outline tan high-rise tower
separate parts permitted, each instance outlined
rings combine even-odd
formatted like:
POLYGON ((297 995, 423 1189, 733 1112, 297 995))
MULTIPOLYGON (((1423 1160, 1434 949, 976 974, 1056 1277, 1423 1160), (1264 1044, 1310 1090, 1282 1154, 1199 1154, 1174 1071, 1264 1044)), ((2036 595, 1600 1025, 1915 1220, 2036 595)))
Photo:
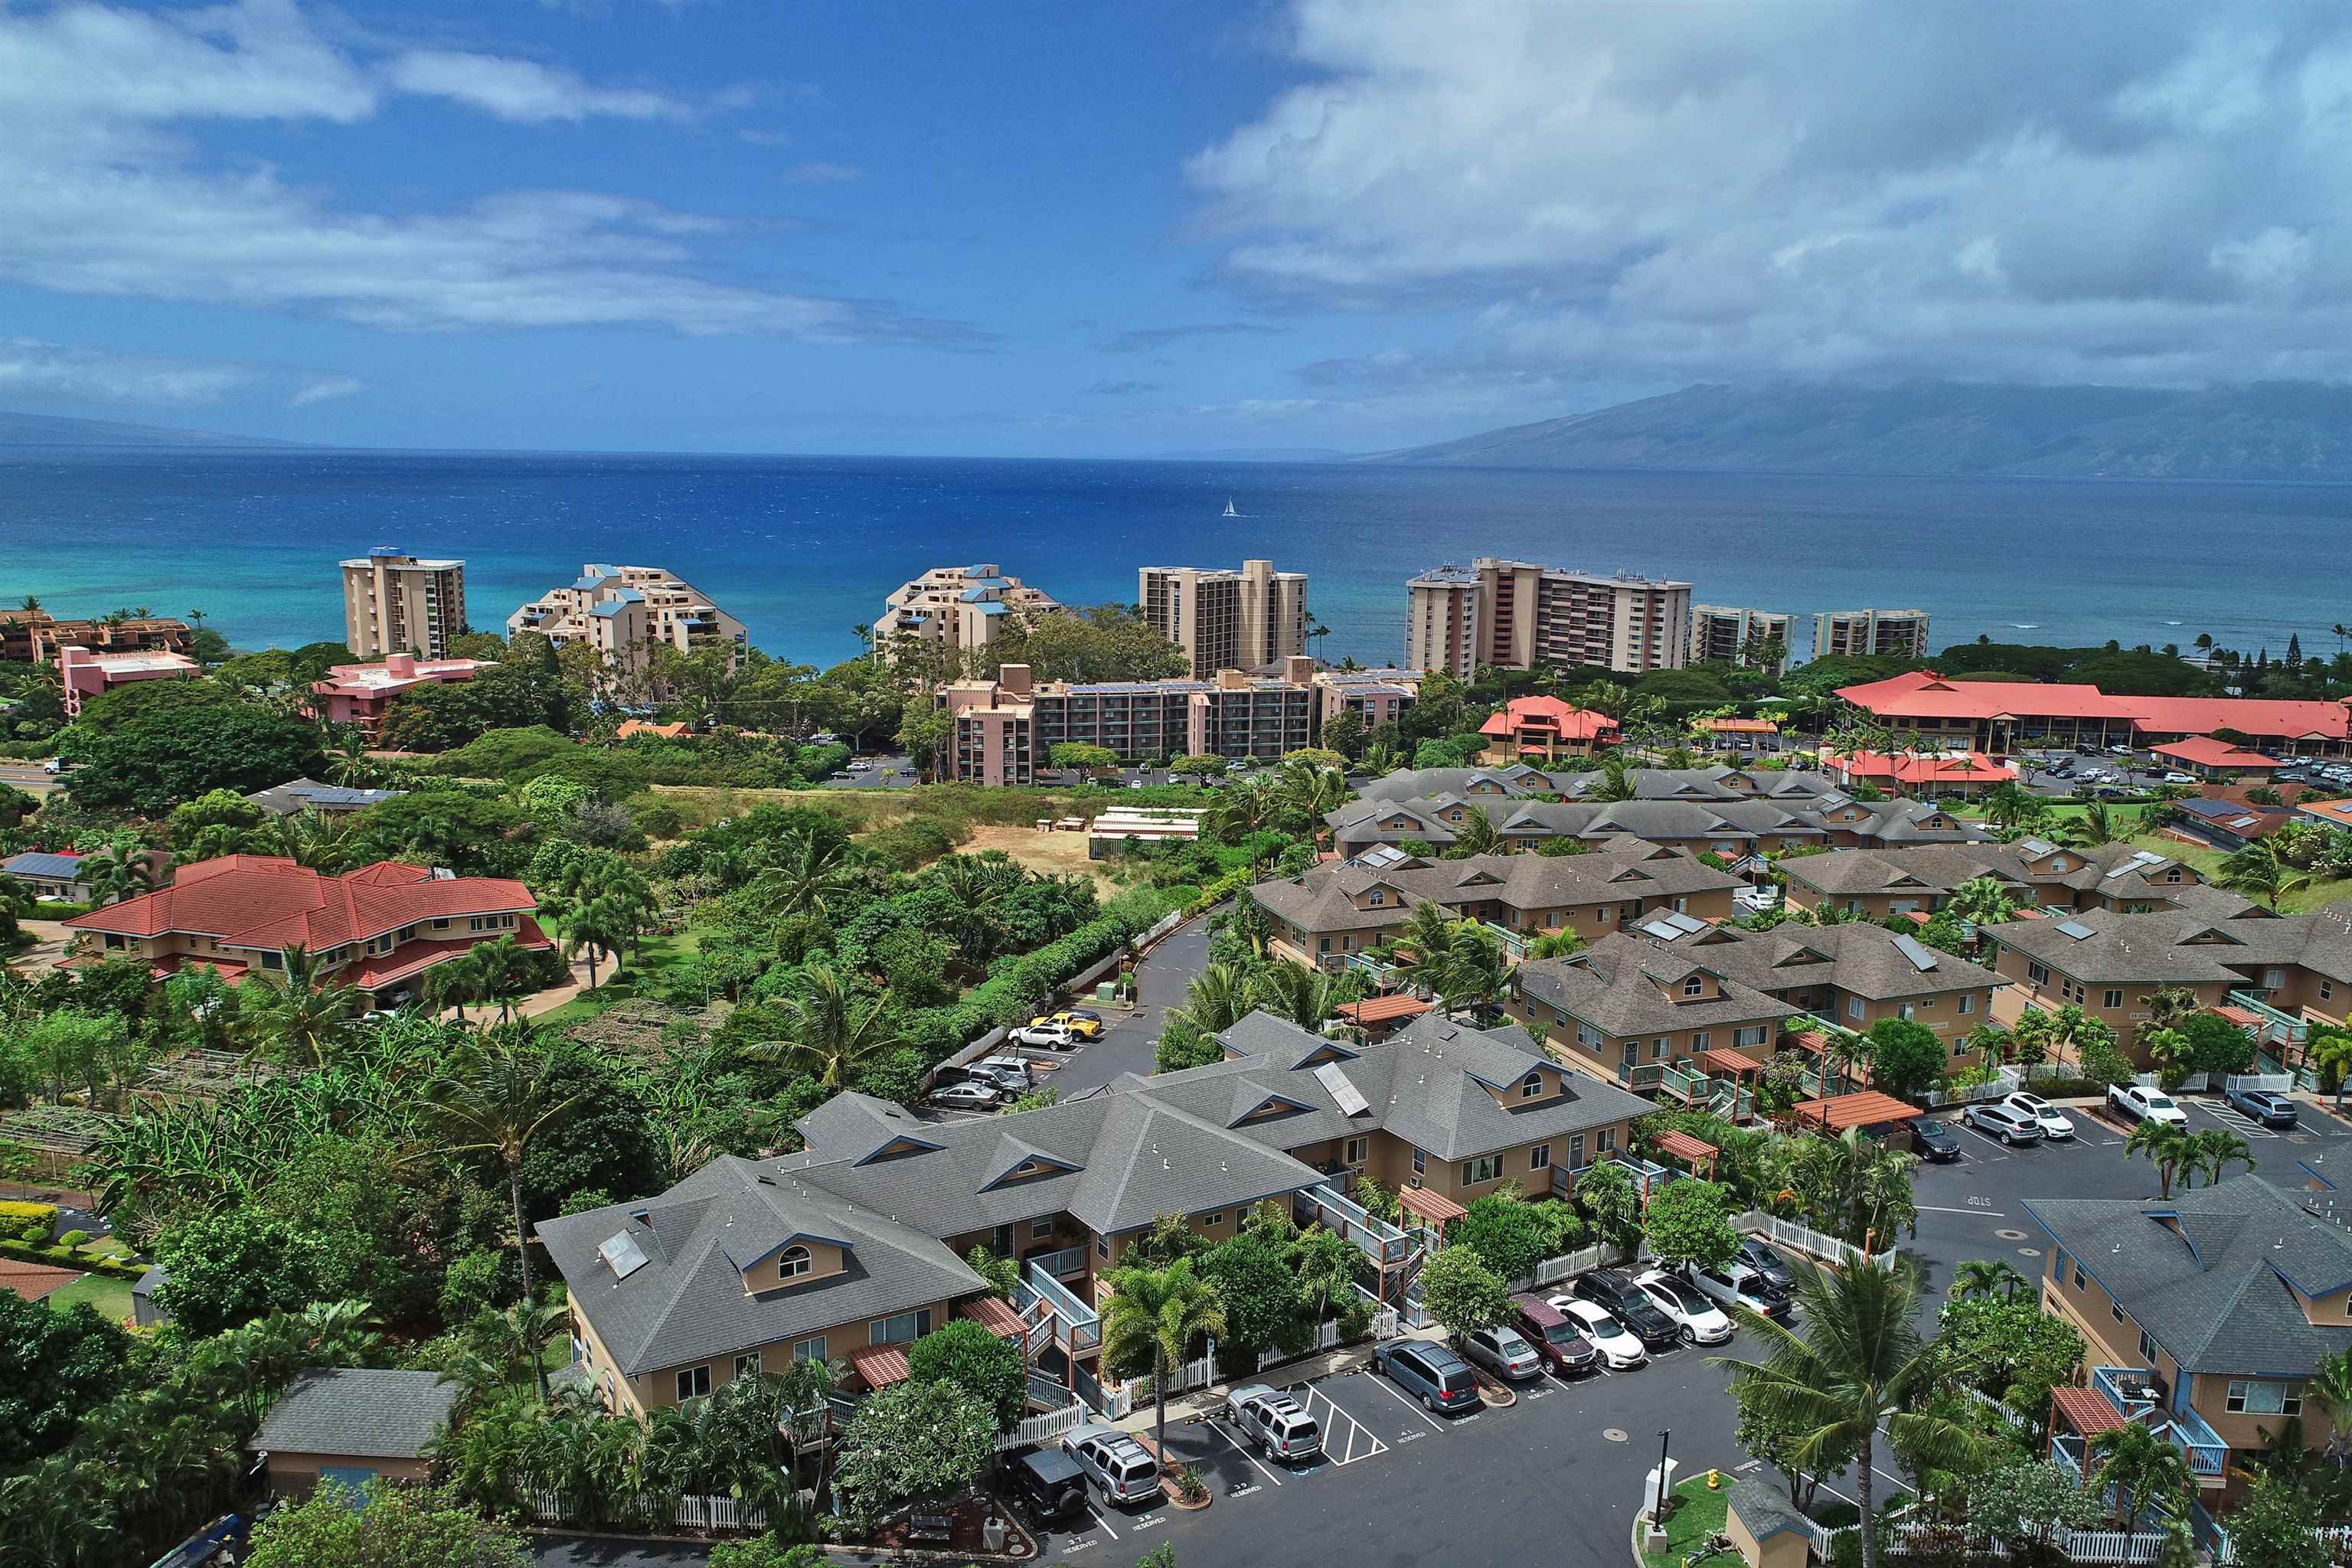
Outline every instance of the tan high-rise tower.
POLYGON ((1138 602, 1147 623, 1186 651, 1195 679, 1207 679, 1221 668, 1259 672, 1276 669, 1285 659, 1306 653, 1307 575, 1276 571, 1269 560, 1249 560, 1237 571, 1172 567, 1146 567, 1139 569, 1138 602))
POLYGON ((420 560, 395 547, 378 547, 363 557, 341 562, 346 616, 346 644, 361 660, 374 660, 394 653, 415 653, 430 659, 447 657, 449 639, 465 628, 464 561, 453 559, 420 560))

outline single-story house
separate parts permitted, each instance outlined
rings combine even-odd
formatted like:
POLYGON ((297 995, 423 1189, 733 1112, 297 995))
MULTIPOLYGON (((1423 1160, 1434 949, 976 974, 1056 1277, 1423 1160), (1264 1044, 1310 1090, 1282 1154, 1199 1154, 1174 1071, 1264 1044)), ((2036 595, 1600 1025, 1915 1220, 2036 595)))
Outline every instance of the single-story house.
POLYGON ((354 813, 401 796, 403 790, 372 789, 327 784, 300 776, 280 784, 247 795, 244 798, 275 818, 304 812, 337 815, 354 813))
POLYGON ((2177 828, 2224 850, 2235 850, 2282 827, 2288 819, 2288 812, 2257 807, 2221 798, 2194 798, 2175 803, 2177 828))
POLYGON ((331 1369, 304 1373, 271 1408, 248 1447, 264 1457, 270 1492, 282 1497, 307 1498, 320 1482, 334 1482, 355 1489, 374 1479, 420 1483, 428 1477, 425 1447, 446 1422, 459 1390, 435 1372, 384 1369, 331 1369))
POLYGON ((37 898, 68 902, 88 902, 93 891, 82 869, 89 858, 75 854, 26 851, 0 862, 0 872, 27 888, 37 898))

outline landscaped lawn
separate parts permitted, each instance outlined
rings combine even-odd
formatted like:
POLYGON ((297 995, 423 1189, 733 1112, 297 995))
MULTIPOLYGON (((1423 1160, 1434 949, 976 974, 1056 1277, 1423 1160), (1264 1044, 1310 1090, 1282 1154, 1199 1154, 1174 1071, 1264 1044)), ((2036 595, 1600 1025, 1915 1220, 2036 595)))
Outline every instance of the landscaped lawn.
POLYGON ((113 1321, 125 1321, 131 1317, 132 1310, 132 1284, 129 1280, 89 1274, 52 1293, 46 1299, 62 1310, 79 1302, 87 1302, 101 1315, 113 1321))
MULTIPOLYGON (((1733 1478, 1723 1474, 1721 1490, 1709 1490, 1704 1473, 1675 1485, 1673 1495, 1676 1503, 1666 1522, 1667 1547, 1661 1552, 1643 1552, 1644 1561, 1654 1568, 1681 1568, 1682 1560, 1702 1539, 1723 1531, 1727 1520, 1728 1492, 1733 1478)), ((1720 1568, 1736 1559, 1736 1552, 1729 1549, 1706 1562, 1714 1568, 1720 1568)))
MULTIPOLYGON (((2220 865, 2227 858, 2226 853, 2208 847, 2189 845, 2159 836, 2151 835, 2136 837, 2131 841, 2137 847, 2178 858, 2211 880, 2218 879, 2220 865)), ((2315 879, 2308 886, 2284 894, 2279 900, 2279 910, 2288 913, 2309 911, 2352 896, 2352 879, 2315 879)))
POLYGON ((642 982, 677 965, 698 951, 700 933, 690 927, 672 934, 647 936, 639 942, 635 952, 620 968, 618 973, 636 983, 617 993, 608 990, 616 972, 609 963, 598 965, 599 989, 593 993, 585 992, 559 1007, 536 1016, 535 1023, 558 1028, 599 1016, 609 1007, 642 991, 642 982))

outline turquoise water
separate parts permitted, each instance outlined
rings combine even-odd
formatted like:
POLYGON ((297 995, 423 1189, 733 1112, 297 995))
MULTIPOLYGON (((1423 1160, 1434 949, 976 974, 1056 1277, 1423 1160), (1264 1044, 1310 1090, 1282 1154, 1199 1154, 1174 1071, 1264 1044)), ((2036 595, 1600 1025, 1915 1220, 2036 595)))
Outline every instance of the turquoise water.
POLYGON ((2281 652, 2291 630, 2310 652, 2335 651, 2332 625, 2352 619, 2352 571, 2346 547, 2352 487, 1653 474, 1161 462, 412 453, 16 453, 0 454, 0 605, 36 594, 60 615, 143 605, 166 615, 199 608, 240 647, 341 637, 338 560, 383 543, 467 559, 473 624, 499 630, 511 608, 596 560, 669 566, 745 621, 757 645, 775 655, 825 663, 856 652, 852 624, 875 620, 889 590, 929 565, 992 560, 1069 603, 1132 602, 1139 564, 1229 565, 1259 554, 1311 575, 1310 608, 1331 630, 1317 651, 1374 662, 1402 657, 1405 578, 1428 565, 1492 552, 1604 573, 1621 568, 1692 579, 1701 601, 1793 611, 1914 605, 1932 612, 1936 647, 1968 639, 2188 644, 2202 630, 2231 646, 2281 652))

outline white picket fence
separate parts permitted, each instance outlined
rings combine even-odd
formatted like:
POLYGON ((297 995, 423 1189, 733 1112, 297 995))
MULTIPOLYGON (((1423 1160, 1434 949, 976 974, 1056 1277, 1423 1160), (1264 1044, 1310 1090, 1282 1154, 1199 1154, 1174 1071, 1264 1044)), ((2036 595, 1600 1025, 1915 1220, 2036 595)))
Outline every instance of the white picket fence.
POLYGON ((1574 1275, 1604 1266, 1612 1257, 1611 1249, 1600 1245, 1594 1245, 1563 1256, 1544 1260, 1538 1264, 1531 1280, 1515 1285, 1515 1289, 1539 1288, 1555 1284, 1574 1275))
MULTIPOLYGON (((2166 1092, 2201 1092, 2216 1088, 2210 1073, 2191 1073, 2184 1075, 2175 1088, 2166 1092)), ((2140 1073, 2134 1076, 2133 1081, 2136 1086, 2143 1088, 2161 1088, 2160 1076, 2153 1073, 2140 1073)))
MULTIPOLYGON (((2060 1531, 2050 1542, 2071 1563, 2132 1564, 2154 1563, 2160 1556, 2166 1537, 2159 1531, 2126 1532, 2118 1531, 2060 1531)), ((1901 1521, 1887 1527, 1886 1536, 1894 1552, 1935 1551, 1947 1547, 1950 1531, 1930 1522, 1901 1521)), ((1814 1551, 1823 1562, 1832 1561, 1835 1541, 1860 1530, 1859 1523, 1830 1529, 1809 1521, 1808 1527, 1814 1551)), ((2010 1556, 2012 1544, 1993 1537, 1985 1543, 1991 1555, 2010 1556)))
MULTIPOLYGON (((726 1496, 688 1495, 678 1499, 672 1512, 671 1526, 687 1531, 750 1531, 764 1529, 767 1521, 763 1510, 726 1496)), ((530 1512, 541 1522, 564 1524, 583 1522, 590 1515, 551 1488, 527 1486, 522 1492, 530 1512)))
POLYGON ((1984 1083, 1954 1089, 1931 1090, 1924 1098, 1928 1108, 1933 1109, 1954 1104, 1964 1104, 2002 1098, 2020 1089, 2023 1078, 2022 1070, 2018 1066, 2005 1065, 1998 1069, 1994 1077, 1984 1083))
POLYGON ((1893 1248, 1869 1255, 1854 1245, 1792 1221, 1783 1219, 1752 1209, 1734 1220, 1736 1229, 1760 1233, 1768 1239, 1840 1267, 1861 1265, 1892 1270, 1898 1252, 1893 1248))
POLYGON ((2277 1093, 2290 1092, 2295 1086, 2294 1075, 2288 1073, 2264 1074, 2230 1074, 2225 1078, 2223 1087, 2229 1090, 2264 1091, 2277 1093))
MULTIPOLYGON (((1171 1395, 1198 1387, 1204 1387, 1216 1381, 1213 1349, 1210 1352, 1171 1371, 1166 1386, 1167 1393, 1171 1395)), ((1124 1383, 1107 1386, 1129 1400, 1130 1409, 1151 1403, 1154 1397, 1152 1378, 1148 1374, 1124 1383)))
POLYGON ((1297 1359, 1298 1355, 1321 1352, 1337 1347, 1340 1342, 1339 1325, 1337 1321, 1328 1321, 1318 1324, 1315 1340, 1311 1351, 1293 1353, 1277 1348, 1261 1352, 1256 1358, 1256 1369, 1261 1372, 1286 1361, 1297 1359))
POLYGON ((1046 1443, 1084 1424, 1092 1415, 1085 1405, 1073 1400, 1070 1405, 1024 1417, 1012 1431, 999 1436, 997 1444, 999 1452, 1046 1443))

